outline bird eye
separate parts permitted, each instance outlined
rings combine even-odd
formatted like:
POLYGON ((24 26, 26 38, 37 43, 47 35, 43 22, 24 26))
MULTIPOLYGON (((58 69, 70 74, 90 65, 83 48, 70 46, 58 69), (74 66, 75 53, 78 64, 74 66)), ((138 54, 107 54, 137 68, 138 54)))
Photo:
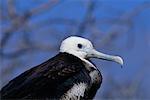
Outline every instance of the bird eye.
POLYGON ((82 44, 78 44, 78 48, 82 49, 80 48, 82 48, 82 44))

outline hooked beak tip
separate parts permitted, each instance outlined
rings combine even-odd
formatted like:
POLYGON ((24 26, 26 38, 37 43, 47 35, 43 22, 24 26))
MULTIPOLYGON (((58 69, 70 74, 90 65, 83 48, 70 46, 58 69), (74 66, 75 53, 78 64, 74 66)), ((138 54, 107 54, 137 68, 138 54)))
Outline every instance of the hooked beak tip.
POLYGON ((122 58, 118 56, 116 56, 116 62, 122 65, 121 66, 122 68, 123 64, 124 63, 122 58))

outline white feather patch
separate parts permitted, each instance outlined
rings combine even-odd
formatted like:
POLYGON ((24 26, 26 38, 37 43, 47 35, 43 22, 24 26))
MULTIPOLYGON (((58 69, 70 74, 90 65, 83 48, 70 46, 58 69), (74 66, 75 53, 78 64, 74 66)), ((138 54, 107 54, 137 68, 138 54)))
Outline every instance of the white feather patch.
POLYGON ((78 84, 74 84, 72 88, 65 93, 61 98, 61 100, 80 100, 81 97, 84 97, 84 94, 87 87, 87 84, 83 83, 76 83, 78 84))
POLYGON ((93 70, 95 71, 90 72, 90 74, 89 74, 91 78, 91 83, 96 83, 94 82, 98 81, 99 75, 97 70, 93 70))

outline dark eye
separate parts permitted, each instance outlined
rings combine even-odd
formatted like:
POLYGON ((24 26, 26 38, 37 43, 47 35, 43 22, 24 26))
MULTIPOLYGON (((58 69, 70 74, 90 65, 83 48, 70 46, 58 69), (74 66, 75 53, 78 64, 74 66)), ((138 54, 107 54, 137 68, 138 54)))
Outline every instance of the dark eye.
POLYGON ((80 48, 82 48, 82 44, 78 44, 78 48, 82 49, 80 48))

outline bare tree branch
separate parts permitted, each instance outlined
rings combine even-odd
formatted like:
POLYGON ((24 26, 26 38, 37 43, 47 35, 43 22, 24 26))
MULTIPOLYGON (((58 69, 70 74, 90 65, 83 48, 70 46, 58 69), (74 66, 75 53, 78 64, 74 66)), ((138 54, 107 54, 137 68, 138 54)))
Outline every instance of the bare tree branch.
POLYGON ((126 13, 122 15, 119 19, 122 23, 126 23, 127 25, 127 29, 123 31, 122 29, 118 29, 118 25, 114 24, 109 30, 107 34, 109 34, 105 36, 100 42, 100 46, 103 47, 103 46, 109 44, 107 43, 112 43, 109 41, 114 40, 115 40, 116 37, 121 34, 125 32, 126 31, 128 31, 131 27, 132 29, 131 25, 132 27, 132 22, 133 18, 145 10, 145 9, 150 8, 150 3, 146 3, 145 5, 145 3, 137 7, 131 11, 126 13))
POLYGON ((93 18, 92 20, 93 14, 93 10, 94 12, 96 5, 95 7, 96 2, 95 1, 91 1, 91 0, 89 1, 89 5, 88 5, 86 13, 83 21, 80 23, 78 28, 77 29, 76 35, 77 34, 78 35, 82 35, 84 32, 88 24, 93 22, 93 18))
POLYGON ((38 8, 34 8, 29 12, 33 15, 38 14, 51 8, 56 6, 56 4, 57 4, 61 1, 59 0, 48 0, 48 2, 37 7, 38 8))

